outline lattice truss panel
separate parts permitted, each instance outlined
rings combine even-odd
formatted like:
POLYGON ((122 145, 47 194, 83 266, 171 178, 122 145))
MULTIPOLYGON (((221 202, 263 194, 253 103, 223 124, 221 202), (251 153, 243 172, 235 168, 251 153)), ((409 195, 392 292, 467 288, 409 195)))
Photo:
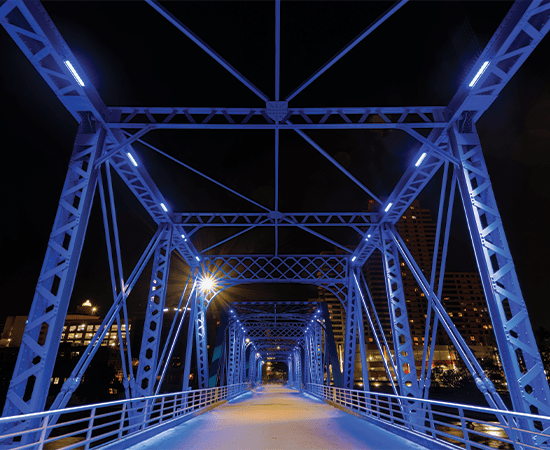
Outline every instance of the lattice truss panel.
POLYGON ((258 256, 237 255, 233 256, 206 256, 203 262, 208 274, 221 284, 234 285, 244 282, 253 283, 279 282, 284 283, 332 284, 342 282, 346 279, 347 266, 349 259, 343 256, 326 256, 322 255, 306 256, 258 256))
MULTIPOLYGON (((428 379, 417 380, 398 258, 404 259, 430 302, 431 310, 451 337, 492 407, 505 407, 443 309, 432 278, 428 283, 393 227, 417 196, 443 167, 445 180, 450 169, 458 185, 515 411, 550 414, 548 403, 550 394, 503 229, 474 125, 550 29, 550 2, 520 1, 514 4, 447 107, 289 107, 293 98, 407 2, 398 2, 282 101, 279 94, 280 0, 276 0, 276 56, 275 99, 267 96, 155 0, 145 0, 153 9, 210 55, 265 103, 265 107, 242 108, 184 107, 107 107, 39 1, 6 0, 0 7, 0 23, 79 125, 79 129, 3 414, 14 415, 43 410, 77 269, 96 185, 100 185, 106 234, 114 236, 114 252, 109 251, 111 280, 122 273, 114 204, 109 225, 100 170, 114 170, 159 227, 128 280, 113 282, 114 304, 53 406, 64 408, 110 325, 124 314, 126 298, 150 259, 154 260, 136 383, 129 362, 125 382, 126 394, 138 397, 151 394, 163 381, 166 348, 160 353, 161 328, 171 252, 177 252, 190 269, 191 278, 178 307, 181 323, 189 310, 189 326, 184 378, 188 380, 193 340, 196 348, 199 385, 206 388, 209 382, 206 313, 214 294, 202 292, 199 281, 208 276, 215 281, 217 292, 244 283, 289 283, 312 284, 331 291, 341 302, 346 312, 346 335, 343 384, 353 388, 356 336, 363 336, 362 317, 366 315, 380 351, 391 353, 385 336, 376 332, 378 317, 365 282, 361 282, 361 268, 376 249, 382 252, 391 320, 395 358, 384 364, 391 380, 391 369, 396 376, 399 393, 419 398, 427 395, 428 379), (172 212, 143 164, 136 164, 136 142, 163 153, 143 139, 150 131, 167 129, 273 129, 278 159, 279 130, 292 130, 354 183, 378 206, 378 212, 285 212, 279 211, 277 179, 275 208, 267 208, 193 169, 193 171, 257 206, 262 212, 210 213, 172 212), (306 133, 310 129, 395 129, 415 139, 415 156, 387 199, 383 202, 306 133), (258 227, 273 227, 276 236, 274 255, 211 255, 211 247, 199 251, 194 244, 195 232, 216 227, 236 227, 241 230, 213 247, 258 227), (278 255, 278 227, 295 227, 339 249, 337 255, 278 255), (328 228, 352 230, 358 238, 355 246, 347 246, 320 232, 328 228), (38 344, 40 329, 45 330, 45 344, 38 344), (83 78, 79 82, 66 62, 83 78)), ((228 320, 218 355, 226 384, 240 383, 261 373, 262 358, 267 356, 288 363, 295 381, 323 383, 328 337, 332 335, 327 312, 314 302, 234 302, 234 316, 228 320)), ((528 430, 542 427, 537 421, 527 420, 519 426, 528 430)), ((181 326, 173 326, 172 340, 178 339, 181 326)), ((360 342, 362 365, 366 366, 364 342, 360 342)))

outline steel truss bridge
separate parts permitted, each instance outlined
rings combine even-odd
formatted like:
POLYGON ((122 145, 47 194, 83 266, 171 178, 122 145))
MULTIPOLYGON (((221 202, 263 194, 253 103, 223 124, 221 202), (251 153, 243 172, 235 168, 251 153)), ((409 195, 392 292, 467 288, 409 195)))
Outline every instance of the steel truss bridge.
MULTIPOLYGON (((517 1, 473 65, 465 81, 447 106, 359 107, 296 107, 292 100, 376 28, 391 25, 391 18, 407 3, 400 0, 284 99, 280 94, 280 0, 275 0, 275 97, 269 97, 241 73, 156 0, 146 0, 153 14, 158 14, 197 45, 260 99, 262 107, 123 107, 106 105, 44 8, 38 1, 5 0, 0 6, 0 21, 6 31, 78 124, 74 146, 0 424, 2 447, 32 447, 45 441, 62 414, 111 325, 128 322, 127 300, 148 262, 153 264, 137 371, 132 365, 129 330, 120 351, 125 393, 115 438, 141 432, 153 423, 174 418, 243 392, 248 383, 260 383, 263 363, 278 360, 288 365, 289 384, 380 419, 382 410, 371 405, 380 400, 370 393, 364 334, 365 327, 369 327, 381 354, 391 355, 385 366, 394 391, 387 408, 401 420, 404 428, 438 440, 428 396, 435 334, 438 327, 447 333, 514 448, 548 448, 550 444, 550 392, 516 274, 475 125, 550 29, 550 3, 546 1, 517 1), (137 143, 175 159, 145 140, 150 131, 191 129, 226 130, 273 130, 275 154, 275 208, 269 208, 203 174, 199 174, 248 202, 257 212, 203 212, 173 211, 140 157, 137 143), (442 305, 442 289, 455 191, 460 196, 512 402, 509 410, 442 305), (57 353, 85 238, 94 194, 98 193, 104 222, 114 302, 48 411, 45 407, 57 353), (360 188, 377 206, 373 211, 292 212, 278 210, 279 136, 281 130, 292 130, 360 188), (382 200, 307 134, 312 130, 398 129, 415 139, 416 154, 387 198, 382 200), (250 283, 311 284, 331 291, 345 307, 345 342, 343 368, 340 372, 327 303, 312 301, 238 301, 229 303, 223 311, 211 359, 207 344, 207 311, 222 290, 250 283), (422 271, 394 226, 436 173, 442 176, 433 269, 429 275, 422 271), (121 249, 113 184, 113 176, 122 180, 158 227, 128 278, 123 276, 121 249), (415 361, 399 261, 405 262, 428 301, 423 365, 415 361), (385 336, 361 269, 377 249, 381 254, 391 321, 391 337, 385 336), (175 253, 185 261, 189 275, 166 343, 161 337, 171 258, 175 253), (211 249, 260 227, 273 229, 276 244, 273 254, 213 254, 211 249), (338 248, 339 254, 278 254, 278 232, 288 227, 300 229, 338 248), (159 394, 176 341, 186 341, 184 384, 180 394, 159 394), (235 232, 202 250, 195 233, 225 228, 235 232), (364 391, 353 391, 355 357, 359 341, 364 391), (352 230, 358 238, 351 248, 334 238, 333 229, 352 230), (188 391, 193 345, 196 353, 199 390, 188 391), (181 331, 184 318, 190 321, 186 337, 181 331), (40 330, 45 331, 43 344, 39 342, 40 330)), ((94 444, 95 434, 88 427, 86 445, 94 444)), ((185 168, 198 171, 178 160, 185 168)))

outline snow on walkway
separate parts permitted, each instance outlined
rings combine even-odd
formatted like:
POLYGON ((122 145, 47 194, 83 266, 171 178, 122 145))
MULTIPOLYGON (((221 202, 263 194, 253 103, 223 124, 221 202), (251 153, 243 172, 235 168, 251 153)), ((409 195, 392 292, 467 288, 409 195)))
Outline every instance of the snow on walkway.
POLYGON ((133 450, 141 450, 242 449, 246 450, 277 449, 354 449, 421 450, 423 447, 375 426, 366 421, 333 407, 311 396, 300 394, 296 391, 278 386, 264 386, 241 396, 206 413, 129 448, 133 450))

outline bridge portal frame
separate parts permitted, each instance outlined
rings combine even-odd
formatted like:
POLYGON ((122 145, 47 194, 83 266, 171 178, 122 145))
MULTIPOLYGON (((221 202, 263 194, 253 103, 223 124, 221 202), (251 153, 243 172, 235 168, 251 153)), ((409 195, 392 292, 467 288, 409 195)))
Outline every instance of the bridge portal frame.
MULTIPOLYGON (((192 270, 206 269, 213 258, 196 250, 188 236, 218 220, 217 226, 236 225, 235 220, 251 224, 232 238, 258 226, 274 226, 277 247, 273 256, 219 256, 230 272, 218 267, 212 274, 228 286, 244 283, 276 282, 317 284, 336 291, 344 304, 350 323, 346 348, 345 386, 353 381, 351 358, 355 344, 356 318, 361 296, 365 311, 374 307, 366 303, 357 279, 357 267, 362 267, 375 249, 381 249, 387 258, 387 246, 398 247, 403 259, 407 254, 391 227, 443 165, 453 165, 491 317, 515 410, 520 412, 550 414, 550 393, 511 257, 474 124, 480 118, 550 29, 549 4, 540 0, 516 2, 472 68, 467 80, 477 78, 469 85, 464 82, 447 108, 415 107, 402 110, 396 123, 383 108, 361 108, 353 111, 343 108, 289 109, 288 102, 407 2, 400 1, 284 100, 279 99, 280 0, 276 0, 276 99, 271 100, 154 0, 146 1, 267 103, 265 109, 210 109, 209 117, 221 114, 230 122, 226 128, 246 128, 249 117, 259 114, 267 122, 259 127, 274 129, 277 155, 279 130, 291 128, 382 207, 374 218, 363 213, 280 213, 276 199, 274 211, 253 202, 267 213, 263 216, 235 213, 231 219, 212 212, 209 216, 170 212, 167 203, 143 165, 136 164, 137 154, 132 145, 153 129, 177 128, 170 120, 182 113, 189 121, 178 128, 216 128, 207 121, 199 125, 192 117, 199 112, 188 108, 172 108, 164 123, 158 123, 153 116, 164 111, 144 107, 149 122, 132 122, 142 111, 106 106, 39 1, 6 0, 0 7, 0 22, 80 126, 53 227, 3 414, 14 415, 43 410, 62 330, 78 266, 92 201, 102 165, 118 174, 159 227, 153 239, 129 279, 114 283, 114 303, 104 322, 53 405, 64 407, 107 329, 125 308, 125 301, 150 255, 163 246, 165 259, 175 250, 192 270), (422 145, 387 201, 383 202, 302 131, 309 128, 375 128, 397 128, 414 137, 422 145), (319 268, 319 256, 293 255, 281 258, 278 254, 278 226, 295 226, 350 253, 338 259, 347 268, 327 279, 319 268), (358 246, 352 250, 310 228, 314 226, 349 226, 362 234, 358 246), (380 124, 365 123, 370 114, 383 118, 380 124), (414 124, 405 122, 410 110, 420 118, 414 124), (324 123, 337 113, 345 124, 324 123), (45 326, 45 345, 38 344, 39 329, 45 326), (431 128, 428 138, 418 133, 415 128, 431 128), (68 60, 82 78, 80 82, 69 70, 68 60), (130 137, 122 131, 126 128, 140 130, 130 137), (163 239, 164 233, 170 233, 169 247, 163 239), (295 123, 299 114, 306 123, 295 123), (236 124, 235 116, 245 117, 236 124)), ((195 289, 191 308, 201 375, 200 384, 205 388, 208 381, 205 318, 208 302, 204 294, 195 289)), ((433 301, 431 310, 451 336, 455 332, 429 282, 416 270, 416 279, 433 301)), ((233 375, 241 382, 245 375, 244 330, 233 327, 234 356, 241 369, 233 375)), ((318 338, 310 334, 306 361, 319 363, 318 338)), ((120 248, 116 226, 113 244, 120 272, 120 248)), ((159 355, 158 335, 153 336, 154 346, 140 350, 159 355)), ((491 385, 481 377, 480 390, 494 395, 491 385)), ((531 420, 521 426, 526 430, 542 426, 531 420)), ((116 279, 115 266, 110 252, 111 279, 116 279)), ((397 354, 394 367, 399 373, 401 362, 397 354)), ((146 320, 153 324, 154 307, 146 320)), ((311 372, 308 381, 319 377, 311 372)), ((409 266, 416 267, 409 254, 409 266)), ((550 424, 544 423, 543 428, 548 432, 550 424)), ((470 369, 477 372, 473 360, 470 369)), ((458 337, 454 344, 462 347, 458 337)), ((427 381, 421 389, 430 388, 427 381)), ((155 291, 152 280, 150 294, 155 291)))

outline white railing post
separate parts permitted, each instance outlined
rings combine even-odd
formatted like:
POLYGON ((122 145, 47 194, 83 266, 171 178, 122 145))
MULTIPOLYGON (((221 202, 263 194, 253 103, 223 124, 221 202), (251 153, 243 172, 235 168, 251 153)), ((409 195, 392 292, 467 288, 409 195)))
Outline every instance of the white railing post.
POLYGON ((90 446, 90 441, 92 436, 92 432, 94 423, 96 409, 95 407, 91 409, 90 417, 88 422, 88 426, 86 434, 85 446, 85 450, 89 450, 90 446))
POLYGON ((118 436, 119 440, 120 439, 122 438, 122 434, 124 426, 126 411, 126 407, 127 403, 125 401, 122 406, 122 410, 121 412, 118 436))
POLYGON ((467 450, 471 450, 471 445, 470 443, 468 430, 466 421, 464 416, 464 412, 463 408, 458 407, 459 418, 460 417, 462 431, 465 442, 466 448, 467 450))
POLYGON ((49 420, 49 416, 45 416, 43 420, 42 431, 41 430, 39 445, 38 450, 43 450, 44 444, 47 434, 48 424, 49 420))

